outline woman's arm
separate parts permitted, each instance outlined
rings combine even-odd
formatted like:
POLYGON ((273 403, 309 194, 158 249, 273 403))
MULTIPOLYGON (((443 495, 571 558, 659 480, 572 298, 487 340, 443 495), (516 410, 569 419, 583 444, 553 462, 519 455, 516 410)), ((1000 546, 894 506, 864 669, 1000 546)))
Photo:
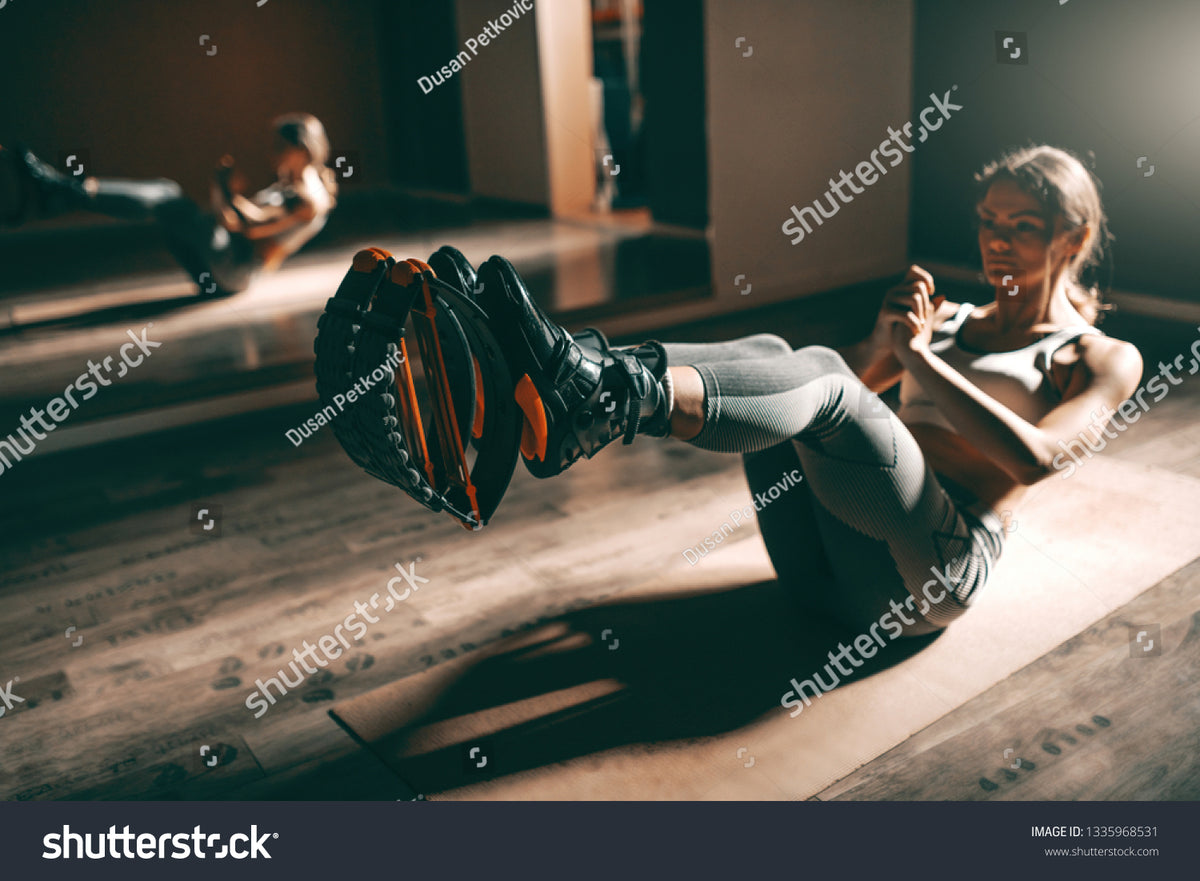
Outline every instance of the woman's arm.
POLYGON ((242 178, 235 169, 233 157, 227 154, 223 156, 214 174, 211 200, 223 226, 230 231, 239 233, 252 240, 270 237, 312 220, 315 216, 315 206, 308 200, 302 198, 294 208, 272 205, 262 205, 246 197, 236 182, 242 178))
POLYGON ((316 210, 314 204, 306 200, 299 203, 293 210, 272 218, 264 216, 262 220, 256 221, 249 217, 250 223, 246 224, 240 232, 248 239, 255 240, 272 237, 288 230, 312 221, 316 216, 316 210))
POLYGON ((270 223, 290 216, 291 212, 285 207, 281 205, 263 205, 252 200, 241 194, 233 194, 230 198, 230 203, 244 220, 247 226, 255 226, 270 223))
MULTIPOLYGON (((977 388, 928 348, 928 329, 918 331, 916 324, 903 320, 893 323, 892 340, 898 361, 909 371, 959 433, 1020 483, 1028 486, 1054 473, 1053 460, 1062 451, 1058 444, 1107 424, 1108 418, 1135 390, 1142 373, 1142 359, 1133 345, 1103 337, 1086 337, 1079 342, 1081 358, 1073 370, 1061 403, 1035 426, 977 388)), ((918 305, 917 317, 930 306, 918 305)))
POLYGON ((316 217, 315 205, 306 199, 301 201, 290 211, 282 207, 261 206, 240 194, 231 193, 218 182, 214 184, 213 203, 223 226, 231 232, 236 232, 252 240, 272 237, 295 227, 309 222, 316 217))
POLYGON ((877 393, 887 390, 902 378, 905 368, 896 357, 891 341, 891 328, 896 316, 908 311, 910 298, 922 289, 937 308, 932 319, 935 325, 957 312, 957 305, 945 303, 944 298, 934 296, 934 284, 932 276, 926 271, 915 265, 910 267, 903 281, 898 285, 888 290, 871 334, 859 342, 838 349, 847 365, 869 389, 877 393))
POLYGON ((885 391, 899 381, 905 369, 896 358, 889 345, 881 347, 874 333, 857 343, 837 349, 848 366, 868 388, 877 393, 885 391))

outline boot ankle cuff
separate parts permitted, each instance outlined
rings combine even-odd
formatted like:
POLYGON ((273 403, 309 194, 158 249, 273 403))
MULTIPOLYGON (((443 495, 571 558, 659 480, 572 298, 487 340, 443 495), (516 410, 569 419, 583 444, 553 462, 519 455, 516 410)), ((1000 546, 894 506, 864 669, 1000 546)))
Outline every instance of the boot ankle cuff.
POLYGON ((674 408, 675 394, 673 379, 669 369, 663 372, 660 382, 665 396, 665 418, 669 427, 672 412, 674 408))

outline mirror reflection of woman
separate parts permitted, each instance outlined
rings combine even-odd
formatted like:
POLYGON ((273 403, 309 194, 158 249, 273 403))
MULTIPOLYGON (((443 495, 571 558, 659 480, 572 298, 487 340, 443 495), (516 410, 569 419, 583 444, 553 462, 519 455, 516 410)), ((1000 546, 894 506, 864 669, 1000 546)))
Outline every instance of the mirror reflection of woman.
POLYGON ((327 164, 331 149, 322 123, 309 113, 293 113, 274 119, 275 143, 271 157, 277 180, 268 187, 247 196, 244 176, 237 171, 230 156, 223 157, 213 176, 210 194, 212 212, 206 212, 185 195, 179 184, 169 179, 138 180, 98 177, 79 178, 62 174, 26 149, 0 149, 0 221, 13 226, 31 218, 47 218, 71 211, 87 211, 123 219, 155 221, 164 234, 168 251, 199 286, 201 295, 222 296, 245 290, 257 273, 274 271, 322 229, 337 200, 337 179, 327 164))

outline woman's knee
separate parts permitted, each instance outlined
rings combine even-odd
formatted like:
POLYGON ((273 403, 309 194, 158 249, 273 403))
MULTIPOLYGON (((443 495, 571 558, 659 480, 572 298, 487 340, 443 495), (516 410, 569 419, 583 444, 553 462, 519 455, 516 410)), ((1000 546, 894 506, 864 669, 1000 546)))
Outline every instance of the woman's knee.
POLYGON ((813 363, 819 365, 824 373, 839 373, 849 376, 855 376, 846 363, 842 355, 832 348, 820 345, 810 345, 794 351, 797 356, 801 355, 813 363))
POLYGON ((792 346, 784 339, 778 335, 769 333, 759 333, 746 338, 745 342, 766 357, 790 354, 794 351, 792 346))
POLYGON ((163 200, 183 198, 185 194, 179 183, 171 179, 163 178, 159 178, 154 181, 160 192, 163 200))

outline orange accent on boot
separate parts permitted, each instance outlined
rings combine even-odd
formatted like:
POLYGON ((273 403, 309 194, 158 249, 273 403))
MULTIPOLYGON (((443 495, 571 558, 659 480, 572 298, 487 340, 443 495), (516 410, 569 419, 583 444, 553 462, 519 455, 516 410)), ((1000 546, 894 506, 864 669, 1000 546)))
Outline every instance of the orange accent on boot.
POLYGON ((477 358, 472 355, 475 373, 476 387, 475 412, 472 429, 472 436, 476 439, 482 438, 484 427, 485 401, 483 384, 480 365, 477 358))
MULTIPOLYGON (((414 315, 421 314, 432 323, 436 321, 437 309, 434 299, 427 285, 423 285, 423 296, 421 300, 414 303, 411 311, 414 315)), ((432 269, 426 264, 418 260, 409 260, 408 263, 413 266, 415 272, 429 271, 432 275, 432 269), (424 267, 424 269, 417 268, 424 267)))
POLYGON ((391 271, 391 278, 392 282, 402 287, 407 287, 412 284, 416 275, 416 271, 410 263, 405 261, 400 261, 395 264, 391 271))
POLYGON ((355 271, 363 273, 371 273, 378 265, 378 264, 385 261, 393 255, 385 250, 372 247, 358 252, 354 257, 352 263, 352 267, 355 271))
MULTIPOLYGON (((415 271, 419 273, 428 272, 433 272, 432 268, 426 263, 418 259, 410 258, 405 261, 413 267, 415 271)), ((435 272, 434 275, 436 277, 435 272)))
POLYGON ((517 385, 513 396, 526 417, 522 428, 521 451, 525 458, 532 460, 545 461, 548 441, 548 426, 543 402, 529 375, 525 373, 517 385))

